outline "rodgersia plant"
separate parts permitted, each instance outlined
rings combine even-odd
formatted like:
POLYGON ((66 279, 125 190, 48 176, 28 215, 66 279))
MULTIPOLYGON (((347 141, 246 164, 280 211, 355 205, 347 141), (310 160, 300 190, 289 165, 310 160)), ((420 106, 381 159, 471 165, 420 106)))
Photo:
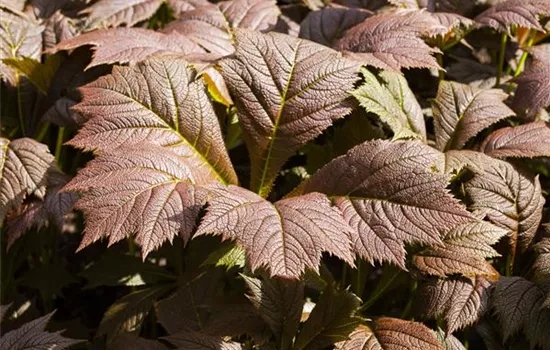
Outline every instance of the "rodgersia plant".
POLYGON ((100 0, 96 1, 9 1, 1 7, 2 111, 0 219, 2 226, 2 349, 82 348, 205 349, 482 349, 549 348, 550 300, 550 234, 545 200, 549 187, 550 126, 547 111, 550 101, 550 58, 548 51, 549 0, 503 1, 490 5, 482 1, 312 1, 100 0))

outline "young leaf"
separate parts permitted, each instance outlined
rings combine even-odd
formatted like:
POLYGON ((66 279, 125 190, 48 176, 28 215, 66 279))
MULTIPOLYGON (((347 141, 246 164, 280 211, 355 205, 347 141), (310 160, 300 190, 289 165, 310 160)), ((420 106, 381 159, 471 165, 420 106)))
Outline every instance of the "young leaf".
POLYGON ((530 65, 526 68, 524 72, 512 80, 518 84, 513 102, 513 108, 520 113, 524 113, 527 118, 531 118, 542 109, 550 106, 550 53, 541 49, 530 49, 533 59, 530 65))
POLYGON ((443 346, 438 340, 434 332, 420 323, 393 318, 383 317, 364 325, 360 325, 350 334, 349 339, 336 344, 336 349, 341 350, 355 350, 359 349, 370 350, 384 349, 393 350, 401 349, 414 350, 443 350, 443 346))
POLYGON ((485 313, 489 306, 489 291, 490 283, 485 278, 468 279, 466 278, 443 280, 432 280, 424 284, 420 288, 420 299, 423 304, 423 311, 430 317, 436 318, 442 315, 445 322, 445 326, 446 334, 450 334, 474 323, 485 313))
POLYGON ((105 236, 109 237, 109 246, 133 234, 142 248, 143 259, 150 252, 158 248, 166 241, 172 241, 177 234, 186 242, 190 239, 198 214, 204 203, 206 193, 191 183, 205 183, 195 165, 187 163, 188 159, 179 156, 168 150, 152 144, 146 144, 138 146, 125 147, 105 152, 86 166, 63 190, 70 191, 85 191, 81 198, 76 204, 76 208, 82 210, 86 216, 86 224, 80 250, 105 236))
POLYGON ((401 74, 390 71, 384 71, 380 73, 380 80, 366 69, 361 70, 364 77, 365 83, 351 93, 367 111, 377 114, 394 132, 394 139, 409 138, 418 138, 425 141, 426 137, 425 123, 421 108, 417 101, 406 80, 401 74))
POLYGON ((498 273, 485 258, 495 257, 500 255, 490 246, 495 243, 502 237, 506 235, 507 231, 499 227, 483 221, 472 221, 466 223, 458 224, 442 236, 443 246, 436 246, 428 248, 416 254, 413 258, 413 265, 422 272, 428 274, 443 277, 454 274, 459 274, 470 277, 480 276, 484 276, 488 278, 494 278, 498 277, 498 273))
POLYGON ((236 186, 222 187, 212 187, 207 211, 194 237, 206 234, 222 235, 223 239, 234 239, 245 248, 252 271, 264 266, 272 276, 293 279, 298 279, 307 267, 318 272, 321 254, 325 251, 340 258, 352 266, 353 259, 347 234, 350 230, 349 226, 343 221, 340 212, 331 206, 330 201, 323 195, 317 193, 281 200, 273 204, 250 191, 236 186))
POLYGON ((487 219, 494 224, 507 230, 510 247, 510 254, 515 254, 517 244, 521 251, 525 251, 531 243, 541 220, 542 210, 545 200, 541 192, 541 187, 538 178, 517 171, 510 163, 479 154, 482 161, 484 172, 478 173, 469 181, 464 184, 464 189, 473 202, 470 208, 475 211, 480 211, 486 213, 487 219))
POLYGON ((50 154, 47 146, 32 139, 26 138, 18 139, 10 142, 8 139, 0 138, 0 226, 1 226, 6 214, 11 210, 19 207, 27 195, 33 194, 42 200, 46 193, 46 183, 48 170, 54 166, 54 157, 50 154))
POLYGON ((248 298, 254 307, 269 326, 278 339, 278 343, 281 350, 287 349, 292 343, 292 339, 297 330, 301 315, 304 301, 304 284, 301 282, 278 279, 258 279, 242 275, 245 281, 249 290, 248 298))
POLYGON ((80 89, 83 96, 82 102, 73 108, 91 118, 68 144, 88 150, 106 151, 123 145, 127 146, 147 141, 163 146, 185 157, 198 168, 223 182, 236 183, 237 179, 225 148, 218 120, 206 92, 202 79, 196 77, 195 73, 183 59, 172 57, 163 57, 143 61, 132 67, 115 67, 110 75, 104 76, 80 89))
POLYGON ((182 350, 243 350, 241 344, 231 341, 226 341, 221 337, 213 336, 192 330, 193 329, 184 329, 163 338, 175 346, 182 350))
POLYGON ((256 32, 239 30, 235 32, 237 49, 234 57, 221 60, 222 73, 233 96, 250 155, 252 168, 251 189, 264 197, 268 195, 279 170, 286 160, 303 145, 320 134, 336 120, 349 113, 351 109, 347 91, 351 90, 357 78, 358 64, 341 58, 339 53, 323 46, 277 33, 265 35, 256 32))
POLYGON ((357 8, 330 7, 317 11, 310 12, 301 23, 299 37, 310 40, 326 46, 332 47, 348 29, 360 23, 368 17, 372 15, 371 11, 357 8))
POLYGON ((28 57, 23 57, 19 59, 3 59, 2 62, 14 69, 20 74, 26 77, 42 94, 47 95, 48 90, 52 79, 54 75, 61 63, 61 57, 53 55, 55 56, 48 56, 44 64, 43 64, 36 60, 28 57))
POLYGON ((489 9, 479 15, 475 19, 477 22, 499 30, 505 32, 510 32, 512 25, 520 27, 538 30, 544 32, 544 30, 539 22, 539 16, 550 16, 550 3, 546 0, 507 0, 490 7, 489 9))
POLYGON ((360 322, 360 318, 353 315, 360 304, 360 299, 352 293, 345 291, 336 290, 334 286, 330 285, 325 289, 295 341, 294 349, 298 350, 307 349, 321 349, 336 342, 347 339, 349 335, 360 322))
POLYGON ((351 52, 350 56, 365 64, 379 68, 399 71, 403 68, 440 68, 432 54, 440 51, 429 46, 422 40, 421 36, 439 26, 436 21, 427 14, 420 11, 411 11, 403 13, 383 13, 368 18, 360 24, 350 29, 337 44, 337 49, 351 52))
POLYGON ((3 349, 17 350, 36 349, 57 349, 61 350, 69 347, 74 344, 82 342, 82 341, 63 337, 59 334, 63 331, 51 333, 44 330, 47 324, 51 318, 54 312, 53 312, 44 316, 27 323, 17 329, 4 334, 0 339, 0 348, 3 349))
POLYGON ((147 19, 153 15, 164 1, 162 0, 99 0, 84 10, 79 14, 87 15, 86 26, 88 30, 97 28, 116 27, 123 25, 130 27, 137 23, 147 19))
POLYGON ((550 157, 550 122, 533 122, 514 127, 508 127, 499 129, 490 134, 483 142, 480 148, 482 152, 496 158, 517 157, 550 157))
POLYGON ((441 233, 457 224, 471 220, 471 216, 459 202, 449 194, 446 188, 449 177, 439 172, 444 168, 443 154, 418 141, 394 142, 377 140, 366 142, 353 148, 345 155, 335 159, 317 172, 302 184, 293 194, 316 192, 324 193, 331 197, 353 229, 350 237, 356 254, 370 262, 379 261, 387 261, 405 269, 405 253, 404 244, 414 242, 426 244, 441 244, 441 233))
POLYGON ((172 23, 165 28, 164 32, 176 31, 184 35, 202 47, 209 52, 221 55, 227 55, 234 52, 233 42, 235 41, 234 31, 238 28, 247 29, 258 31, 269 31, 274 27, 281 12, 273 0, 232 0, 230 1, 223 1, 215 5, 211 5, 200 7, 193 11, 183 13, 179 20, 172 23))
POLYGON ((437 148, 443 151, 463 148, 468 141, 480 132, 491 125, 507 117, 515 115, 513 111, 502 102, 508 97, 503 91, 496 89, 481 90, 475 89, 467 85, 454 82, 442 81, 439 85, 437 96, 432 105, 434 116, 436 143, 437 148))
POLYGON ((94 31, 80 35, 68 40, 63 41, 48 51, 52 53, 64 50, 71 50, 83 46, 93 46, 94 50, 94 54, 88 68, 104 64, 121 63, 135 63, 156 55, 177 54, 199 54, 205 51, 192 41, 178 33, 171 33, 167 34, 141 28, 115 28, 111 29, 94 31))

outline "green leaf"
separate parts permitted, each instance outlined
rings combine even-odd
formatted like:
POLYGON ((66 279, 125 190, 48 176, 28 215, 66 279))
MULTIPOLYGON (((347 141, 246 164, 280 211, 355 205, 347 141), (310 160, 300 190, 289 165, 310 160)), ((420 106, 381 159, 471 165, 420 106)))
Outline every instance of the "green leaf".
POLYGON ((220 248, 210 254, 207 259, 203 262, 201 266, 212 265, 218 267, 224 267, 227 271, 234 267, 241 268, 245 267, 246 261, 246 255, 244 250, 242 247, 238 246, 233 243, 229 243, 224 245, 220 248))
POLYGON ((29 80, 42 94, 47 95, 53 77, 57 71, 61 64, 62 60, 61 56, 57 55, 49 55, 44 63, 42 63, 35 59, 29 57, 15 58, 2 59, 2 62, 14 69, 29 80))

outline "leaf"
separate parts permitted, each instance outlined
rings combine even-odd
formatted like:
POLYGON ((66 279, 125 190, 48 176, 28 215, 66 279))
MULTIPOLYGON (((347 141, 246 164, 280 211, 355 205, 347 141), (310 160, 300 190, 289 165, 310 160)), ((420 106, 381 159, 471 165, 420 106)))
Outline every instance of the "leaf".
POLYGON ((502 90, 496 89, 478 90, 467 85, 454 82, 442 81, 439 85, 437 96, 432 105, 434 116, 434 120, 436 139, 436 145, 439 150, 446 151, 452 149, 460 149, 464 147, 468 141, 480 132, 491 125, 507 117, 515 115, 513 111, 502 102, 508 97, 502 90))
POLYGON ((4 334, 0 339, 0 348, 3 349, 17 350, 32 349, 57 349, 61 350, 69 347, 74 344, 82 342, 82 341, 63 337, 59 334, 63 331, 51 333, 44 330, 47 324, 51 318, 54 312, 51 313, 27 323, 17 329, 4 334))
POLYGON ((118 300, 110 306, 105 313, 98 328, 96 336, 107 335, 108 342, 112 342, 120 332, 133 332, 139 334, 143 321, 153 307, 153 303, 160 298, 173 287, 170 285, 159 285, 145 288, 131 292, 118 300))
POLYGON ((541 50, 531 49, 533 57, 532 63, 517 77, 512 80, 518 84, 512 105, 514 109, 520 113, 524 114, 527 119, 531 118, 542 109, 550 106, 550 53, 541 50))
POLYGON ((163 0, 99 0, 79 13, 86 16, 86 26, 87 30, 98 28, 115 27, 122 25, 130 27, 137 23, 145 20, 151 17, 157 10, 163 2, 163 0))
POLYGON ((490 134, 483 142, 480 148, 484 153, 495 158, 518 157, 550 157, 550 122, 532 122, 526 124, 514 127, 508 127, 499 129, 490 134))
POLYGON ((423 307, 423 311, 431 318, 443 317, 445 321, 445 330, 447 335, 465 327, 470 326, 478 320, 489 309, 489 291, 490 283, 486 279, 478 277, 474 279, 465 278, 444 280, 439 279, 435 280, 431 280, 421 286, 419 294, 423 307))
POLYGON ((233 244, 228 244, 223 246, 217 250, 211 253, 201 266, 213 265, 217 267, 225 267, 227 271, 233 267, 242 268, 246 265, 246 254, 244 250, 240 247, 233 244))
POLYGON ((509 163, 479 154, 484 171, 475 175, 472 179, 464 184, 465 191, 472 201, 470 209, 474 211, 480 211, 486 213, 488 220, 497 226, 506 229, 509 240, 510 250, 509 254, 515 254, 517 245, 522 252, 528 248, 535 234, 541 220, 543 206, 545 201, 541 193, 540 183, 537 177, 519 172, 509 163))
POLYGON ((507 231, 498 226, 496 226, 484 221, 472 221, 457 225, 443 235, 442 234, 443 246, 437 246, 428 248, 416 254, 413 258, 413 265, 422 272, 428 274, 443 277, 454 274, 459 274, 470 277, 483 276, 489 278, 498 278, 499 274, 486 259, 499 256, 499 254, 490 246, 495 243, 502 237, 506 235, 507 231))
POLYGON ((538 30, 544 33, 544 30, 539 22, 539 16, 550 16, 550 4, 545 0, 508 0, 490 7, 490 8, 479 15, 475 19, 477 22, 504 32, 510 33, 511 27, 513 25, 520 27, 538 30))
POLYGON ((323 195, 317 193, 281 200, 273 204, 253 193, 237 186, 221 187, 223 186, 212 187, 206 214, 194 236, 207 234, 222 235, 223 239, 235 239, 245 250, 253 272, 261 267, 265 267, 272 277, 279 277, 291 279, 298 279, 307 267, 318 272, 321 255, 325 251, 340 258, 353 266, 353 257, 349 248, 349 242, 346 233, 351 229, 342 219, 338 210, 330 205, 330 201, 323 195))
POLYGON ((441 244, 441 233, 459 223, 471 221, 471 216, 459 202, 449 194, 446 188, 449 177, 439 172, 444 168, 442 154, 430 147, 418 141, 400 142, 391 142, 383 140, 375 140, 366 142, 353 148, 345 155, 338 157, 315 173, 291 194, 318 192, 327 194, 340 209, 353 229, 350 236, 355 253, 371 263, 387 261, 405 269, 405 243, 441 244))
POLYGON ((137 336, 131 333, 119 333, 112 343, 107 349, 110 350, 123 350, 127 349, 140 350, 166 350, 169 348, 161 342, 154 340, 152 340, 137 336))
POLYGON ((166 149, 150 144, 125 147, 105 152, 87 165, 63 190, 70 191, 84 191, 82 197, 76 204, 76 209, 82 210, 86 216, 86 224, 82 241, 79 250, 84 248, 103 237, 109 237, 109 246, 133 234, 141 246, 143 258, 167 241, 171 242, 176 235, 180 236, 185 243, 189 240, 194 228, 197 217, 204 204, 206 192, 192 184, 204 182, 187 160, 166 149))
POLYGON ((360 322, 360 318, 354 315, 360 304, 360 299, 352 293, 345 291, 336 290, 334 286, 329 285, 325 290, 318 301, 295 341, 294 349, 298 350, 307 349, 321 349, 336 342, 347 339, 350 334, 360 322))
POLYGON ((274 28, 280 13, 275 1, 269 0, 233 0, 229 1, 223 1, 215 5, 204 6, 192 11, 183 13, 178 21, 173 22, 164 29, 164 32, 170 32, 175 31, 184 35, 209 52, 221 55, 227 55, 234 52, 233 42, 236 40, 235 34, 236 28, 248 29, 252 30, 265 32, 274 28))
POLYGON ((550 279, 550 238, 544 238, 539 242, 533 246, 536 257, 536 259, 533 264, 532 269, 535 273, 535 279, 542 282, 542 281, 550 279))
POLYGON ((249 291, 248 298, 254 307, 268 325, 277 338, 280 345, 280 349, 286 349, 292 344, 292 340, 297 330, 301 315, 304 301, 304 284, 300 282, 278 279, 258 279, 242 275, 249 291))
POLYGON ((350 335, 350 339, 336 344, 336 349, 341 350, 354 350, 358 349, 367 350, 377 350, 382 349, 395 350, 399 349, 416 350, 442 350, 443 347, 438 340, 434 332, 420 323, 393 318, 383 317, 366 325, 359 325, 350 335))
POLYGON ((169 5, 173 12, 174 17, 179 18, 186 12, 194 10, 201 7, 211 5, 207 0, 167 0, 168 5, 169 5))
POLYGON ((15 70, 20 74, 26 77, 43 95, 47 95, 48 90, 52 79, 55 73, 61 64, 61 60, 60 56, 48 56, 44 64, 43 64, 36 60, 28 57, 23 57, 19 59, 3 59, 2 62, 15 70))
POLYGON ((71 39, 80 33, 80 27, 77 28, 75 24, 72 19, 62 14, 61 11, 58 11, 50 17, 44 22, 45 26, 44 31, 42 35, 43 39, 43 49, 46 50, 50 49, 54 47, 59 43, 65 40, 71 39))
MULTIPOLYGON (((0 11, 0 16, 2 19, 0 22, 0 37, 3 43, 0 48, 0 59, 12 58, 17 59, 24 56, 30 58, 39 59, 42 48, 42 34, 44 27, 18 13, 14 13, 1 8, 0 11)), ((12 85, 17 85, 17 75, 13 70, 0 63, 0 73, 3 80, 7 80, 12 85)))
POLYGON ((384 123, 388 124, 391 129, 394 133, 394 139, 409 138, 417 138, 426 141, 426 132, 424 119, 421 108, 409 86, 406 79, 401 74, 383 70, 380 74, 380 80, 366 69, 361 70, 364 77, 365 83, 351 93, 367 111, 378 115, 384 123))
POLYGON ((68 177, 56 169, 56 171, 51 171, 48 173, 47 184, 48 188, 44 200, 44 209, 57 228, 63 231, 67 215, 72 211, 74 205, 78 199, 78 195, 74 193, 62 191, 62 187, 66 185, 69 179, 68 177))
POLYGON ((178 347, 179 350, 241 350, 242 346, 238 343, 231 341, 225 341, 222 337, 212 336, 189 329, 185 329, 163 338, 172 344, 178 347))
POLYGON ((492 296, 492 303, 499 321, 501 330, 505 341, 520 330, 524 332, 532 345, 546 346, 549 342, 550 338, 546 330, 547 326, 550 321, 550 309, 546 308, 541 308, 545 298, 545 292, 541 287, 521 277, 503 277, 495 284, 492 296))
POLYGON ((66 50, 72 50, 79 47, 86 46, 93 46, 94 50, 94 55, 87 69, 104 64, 123 63, 129 63, 134 64, 157 55, 178 54, 199 54, 205 51, 192 41, 178 33, 171 33, 167 34, 141 28, 112 28, 114 29, 99 30, 86 33, 64 41, 47 51, 51 53, 66 50))
POLYGON ((47 298, 53 298, 53 296, 61 296, 62 292, 62 289, 70 285, 78 282, 62 263, 52 263, 36 266, 34 267, 22 276, 20 281, 20 285, 36 289, 40 291, 41 295, 47 298))
POLYGON ((7 224, 8 229, 6 231, 5 236, 7 240, 6 249, 9 250, 13 244, 27 232, 33 228, 41 229, 47 220, 47 214, 42 203, 38 201, 34 201, 26 205, 22 205, 20 209, 17 213, 12 212, 11 215, 8 215, 7 224))
POLYGON ((32 194, 41 199, 45 196, 46 177, 49 169, 54 166, 54 157, 50 154, 47 146, 29 138, 22 138, 10 142, 8 139, 0 138, 0 227, 6 214, 11 210, 19 207, 23 202, 26 196, 32 194))
POLYGON ((348 93, 357 79, 358 64, 341 58, 340 54, 323 46, 277 33, 265 35, 250 31, 236 31, 236 56, 221 61, 222 72, 236 105, 240 123, 244 132, 243 136, 249 150, 252 170, 250 188, 264 197, 268 195, 274 180, 285 161, 303 145, 320 134, 335 121, 352 111, 348 93))
POLYGON ((318 11, 310 12, 300 24, 300 37, 306 39, 331 47, 336 43, 347 30, 360 23, 368 17, 372 15, 371 11, 357 8, 347 8, 338 6, 336 7, 328 7, 318 11))
POLYGON ((440 328, 436 333, 438 339, 442 344, 444 349, 447 350, 466 350, 466 348, 462 343, 461 341, 451 334, 446 335, 440 328))
POLYGON ((371 17, 349 30, 337 44, 339 50, 350 52, 349 56, 361 62, 378 68, 398 71, 404 68, 440 68, 432 54, 439 52, 437 48, 432 48, 423 41, 421 36, 439 26, 433 18, 421 11, 411 11, 403 13, 382 13, 371 17))
POLYGON ((122 146, 135 145, 146 141, 163 146, 185 157, 198 168, 223 182, 236 183, 237 179, 225 148, 218 120, 201 79, 196 77, 194 72, 183 59, 171 57, 163 57, 143 61, 132 67, 114 67, 112 74, 102 77, 80 89, 84 100, 73 108, 91 118, 68 144, 87 150, 106 151, 122 146))

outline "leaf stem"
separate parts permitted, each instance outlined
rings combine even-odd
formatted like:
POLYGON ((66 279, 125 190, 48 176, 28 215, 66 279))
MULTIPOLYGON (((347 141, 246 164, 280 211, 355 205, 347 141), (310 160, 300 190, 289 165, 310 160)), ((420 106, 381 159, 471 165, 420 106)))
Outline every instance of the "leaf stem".
POLYGON ((445 74, 443 70, 443 55, 442 53, 438 53, 439 54, 436 54, 437 64, 442 68, 438 70, 438 83, 440 83, 445 78, 445 74))
MULTIPOLYGON (((529 53, 525 50, 524 50, 516 68, 513 75, 514 78, 518 76, 522 71, 529 53)), ((531 47, 534 41, 534 35, 532 35, 527 42, 525 48, 527 48, 531 47)), ((512 88, 512 84, 509 84, 506 93, 510 93, 512 88)))
POLYGON ((45 137, 49 129, 51 123, 50 122, 46 122, 42 124, 36 135, 35 140, 39 142, 43 142, 42 141, 45 137))
POLYGON ((63 127, 59 127, 57 136, 55 152, 55 158, 58 165, 61 170, 62 168, 61 159, 60 161, 62 147, 63 145, 65 128, 63 127))
POLYGON ((399 270, 388 279, 387 279, 383 285, 377 287, 370 296, 368 300, 356 311, 358 312, 365 311, 377 301, 393 283, 400 274, 402 270, 399 270))
POLYGON ((16 73, 17 87, 17 94, 18 114, 22 134, 24 138, 26 135, 26 131, 25 122, 23 114, 23 107, 21 97, 21 78, 19 73, 16 73))
POLYGON ((406 318, 409 314, 412 308, 413 296, 417 288, 418 284, 419 283, 415 280, 414 280, 410 290, 410 294, 409 299, 406 305, 401 314, 400 318, 402 319, 406 319, 406 318))
POLYGON ((500 84, 503 71, 505 57, 507 40, 508 40, 508 36, 507 33, 503 33, 501 37, 501 41, 497 71, 496 81, 495 86, 499 86, 500 84))

